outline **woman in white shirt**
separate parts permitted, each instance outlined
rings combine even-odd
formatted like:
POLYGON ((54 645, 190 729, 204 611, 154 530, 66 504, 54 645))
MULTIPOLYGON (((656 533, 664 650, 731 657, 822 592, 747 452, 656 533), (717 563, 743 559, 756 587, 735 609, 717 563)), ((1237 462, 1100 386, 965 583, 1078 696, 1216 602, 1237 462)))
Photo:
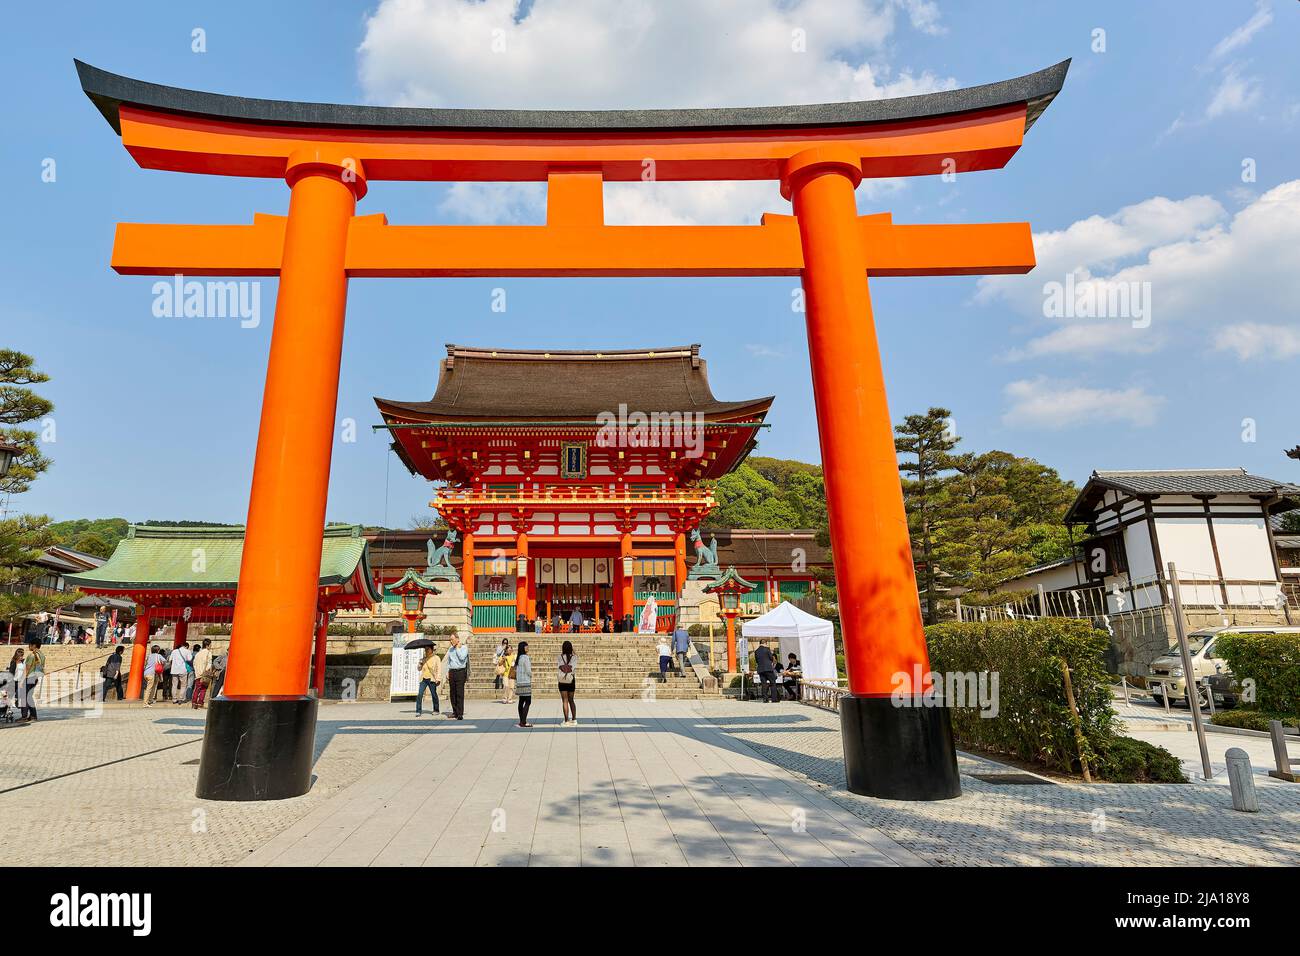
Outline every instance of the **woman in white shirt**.
POLYGON ((660 679, 661 682, 666 682, 666 674, 672 663, 672 653, 671 648, 667 641, 666 637, 661 636, 657 646, 657 651, 659 659, 660 679))

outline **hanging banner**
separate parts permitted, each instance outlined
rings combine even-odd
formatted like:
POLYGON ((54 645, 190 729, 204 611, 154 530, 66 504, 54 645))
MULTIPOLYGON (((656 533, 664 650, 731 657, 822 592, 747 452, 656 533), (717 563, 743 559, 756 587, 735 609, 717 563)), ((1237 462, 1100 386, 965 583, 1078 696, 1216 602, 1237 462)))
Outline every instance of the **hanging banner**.
POLYGON ((415 697, 419 684, 420 663, 422 655, 421 649, 408 649, 404 647, 408 638, 414 638, 421 635, 402 632, 393 636, 390 681, 390 700, 415 697))

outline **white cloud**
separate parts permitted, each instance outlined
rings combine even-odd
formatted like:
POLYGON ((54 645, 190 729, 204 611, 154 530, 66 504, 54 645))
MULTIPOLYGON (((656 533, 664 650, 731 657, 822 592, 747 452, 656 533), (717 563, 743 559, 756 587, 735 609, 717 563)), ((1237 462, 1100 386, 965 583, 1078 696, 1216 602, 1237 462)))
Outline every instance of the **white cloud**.
MULTIPOLYGON (((956 88, 954 77, 890 66, 884 53, 903 13, 913 29, 930 34, 942 31, 937 5, 921 0, 620 0, 614 13, 606 0, 538 0, 519 18, 517 0, 384 0, 369 18, 358 54, 359 77, 367 101, 389 105, 494 108, 628 108, 781 105, 903 96, 956 88)), ((763 211, 789 211, 773 183, 610 184, 606 191, 607 222, 652 224, 754 222, 763 211)), ((507 184, 458 184, 448 194, 442 211, 476 222, 540 221, 544 216, 544 191, 507 184)), ((871 180, 860 192, 867 197, 897 190, 898 184, 871 180)))
POLYGON ((1178 201, 1159 196, 1124 208, 1109 216, 1092 216, 1061 230, 1034 235, 1038 267, 1026 276, 986 276, 977 285, 976 302, 1002 303, 1034 321, 1034 327, 1043 330, 1012 355, 1020 358, 1059 354, 1086 355, 1107 352, 1148 352, 1177 343, 1204 344, 1221 326, 1244 321, 1300 330, 1294 302, 1300 301, 1300 269, 1295 268, 1295 249, 1300 247, 1300 179, 1276 186, 1231 215, 1213 197, 1193 196, 1178 201), (1072 273, 1077 288, 1091 285, 1101 293, 1121 287, 1149 289, 1151 321, 1148 328, 1136 328, 1124 318, 1044 319, 1045 290, 1048 283, 1061 283, 1072 273))
POLYGON ((1267 0, 1261 0, 1257 4, 1255 13, 1243 24, 1221 39, 1211 52, 1210 56, 1211 60, 1217 60, 1249 44, 1257 32, 1273 21, 1271 6, 1267 0))
POLYGON ((1233 352, 1242 360, 1261 358, 1280 360, 1300 356, 1300 327, 1247 322, 1231 324, 1218 331, 1213 339, 1216 350, 1233 352))
POLYGON ((784 349, 778 348, 762 343, 746 343, 743 348, 751 355, 756 358, 764 358, 773 359, 784 358, 788 355, 784 349))
POLYGON ((1144 427, 1154 424, 1165 401, 1163 397, 1150 394, 1142 387, 1113 390, 1086 387, 1041 376, 1036 378, 1010 382, 1003 390, 1010 404, 1001 420, 1007 426, 1057 430, 1083 425, 1122 424, 1144 427))
MULTIPOLYGON (((605 0, 539 0, 518 20, 516 0, 383 0, 368 21, 359 52, 359 78, 369 101, 393 105, 504 108, 617 108, 773 105, 893 96, 954 87, 956 82, 927 72, 893 71, 879 59, 886 42, 895 33, 897 4, 888 0, 710 0, 620 0, 615 12, 605 0)), ((919 29, 936 30, 939 17, 932 4, 914 1, 903 4, 919 29)))
POLYGON ((1214 119, 1228 113, 1243 112, 1257 105, 1261 96, 1261 87, 1256 79, 1242 77, 1235 68, 1228 68, 1223 73, 1220 84, 1216 89, 1206 109, 1206 119, 1214 119))

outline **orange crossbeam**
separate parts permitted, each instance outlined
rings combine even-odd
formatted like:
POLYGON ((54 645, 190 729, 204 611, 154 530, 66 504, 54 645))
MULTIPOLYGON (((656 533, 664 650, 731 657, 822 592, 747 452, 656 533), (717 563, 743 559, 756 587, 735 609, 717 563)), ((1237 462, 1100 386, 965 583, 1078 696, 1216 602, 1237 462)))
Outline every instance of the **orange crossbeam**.
POLYGON ((643 181, 652 162, 654 179, 665 181, 780 180, 785 162, 812 144, 834 144, 857 156, 867 177, 930 175, 1002 168, 1023 144, 1027 107, 1020 102, 968 113, 839 127, 784 129, 628 131, 339 129, 240 122, 232 119, 169 113, 122 104, 120 110, 122 143, 141 167, 204 174, 280 178, 290 157, 303 150, 350 157, 365 168, 367 179, 409 181, 546 181, 555 170, 567 167, 600 172, 605 181, 643 181))
MULTIPOLYGON (((352 277, 675 276, 797 276, 805 266, 796 219, 768 214, 760 226, 607 226, 603 225, 471 226, 455 225, 389 226, 382 215, 354 217, 349 229, 345 271, 352 277)), ((1029 223, 895 225, 888 214, 858 217, 866 256, 862 266, 869 276, 1003 274, 1028 272, 1035 263, 1029 223)), ((120 274, 271 276, 279 273, 285 218, 258 214, 251 226, 119 224, 111 264, 120 274)))

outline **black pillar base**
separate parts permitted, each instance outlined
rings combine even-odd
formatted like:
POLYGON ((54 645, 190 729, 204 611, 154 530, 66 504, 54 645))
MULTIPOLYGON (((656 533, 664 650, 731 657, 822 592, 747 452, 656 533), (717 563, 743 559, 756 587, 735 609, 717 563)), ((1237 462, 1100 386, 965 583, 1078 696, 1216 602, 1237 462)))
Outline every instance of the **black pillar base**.
POLYGON ((892 697, 868 697, 846 696, 840 700, 841 725, 848 790, 857 794, 894 800, 927 801, 959 797, 961 793, 949 708, 941 706, 922 706, 918 699, 915 706, 898 706, 892 697))
POLYGON ((274 698, 231 698, 219 696, 209 702, 196 796, 203 799, 235 801, 277 800, 303 795, 310 789, 318 702, 314 696, 274 698))

